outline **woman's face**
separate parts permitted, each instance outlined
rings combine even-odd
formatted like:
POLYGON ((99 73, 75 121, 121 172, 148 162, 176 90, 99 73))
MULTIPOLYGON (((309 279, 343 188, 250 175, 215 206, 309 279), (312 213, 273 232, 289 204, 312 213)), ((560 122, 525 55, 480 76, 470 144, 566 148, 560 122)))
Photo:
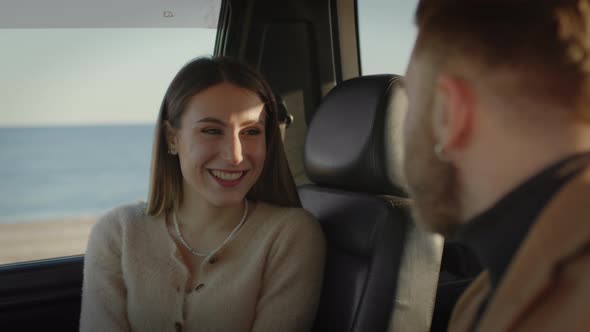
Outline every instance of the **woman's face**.
POLYGON ((167 128, 167 136, 170 147, 178 152, 183 179, 183 189, 186 198, 199 197, 218 207, 240 203, 260 176, 264 165, 266 150, 264 105, 255 92, 227 83, 221 83, 200 92, 191 98, 180 120, 180 129, 167 128))

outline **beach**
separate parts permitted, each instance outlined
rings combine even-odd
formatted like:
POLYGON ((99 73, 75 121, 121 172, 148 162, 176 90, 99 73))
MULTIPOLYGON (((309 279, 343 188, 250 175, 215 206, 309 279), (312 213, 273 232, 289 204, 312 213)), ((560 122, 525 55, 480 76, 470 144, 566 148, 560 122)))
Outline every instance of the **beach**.
POLYGON ((60 220, 31 221, 0 224, 0 265, 5 264, 60 257, 84 254, 91 227, 96 221, 96 217, 80 217, 60 220))

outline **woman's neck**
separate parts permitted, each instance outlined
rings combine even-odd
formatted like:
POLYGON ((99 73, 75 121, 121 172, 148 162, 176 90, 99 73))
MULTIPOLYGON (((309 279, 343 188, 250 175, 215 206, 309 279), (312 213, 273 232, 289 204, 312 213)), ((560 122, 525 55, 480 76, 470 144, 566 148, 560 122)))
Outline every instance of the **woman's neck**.
POLYGON ((215 206, 200 195, 196 193, 186 193, 183 201, 176 213, 178 221, 184 233, 191 234, 209 232, 219 232, 234 228, 240 221, 244 212, 244 203, 242 202, 225 206, 215 206))

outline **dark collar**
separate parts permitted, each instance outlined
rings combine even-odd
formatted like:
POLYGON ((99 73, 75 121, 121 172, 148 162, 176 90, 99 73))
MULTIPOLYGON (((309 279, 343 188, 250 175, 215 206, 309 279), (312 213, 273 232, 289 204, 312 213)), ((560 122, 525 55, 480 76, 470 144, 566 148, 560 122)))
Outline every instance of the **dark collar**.
POLYGON ((468 246, 476 253, 484 267, 489 273, 492 291, 498 286, 511 260, 526 236, 533 223, 551 198, 563 185, 590 163, 590 152, 568 157, 548 167, 533 177, 527 180, 498 201, 494 206, 475 217, 459 230, 457 234, 458 241, 468 246), (586 162, 579 162, 582 158, 586 162), (574 163, 576 167, 570 167, 574 163))

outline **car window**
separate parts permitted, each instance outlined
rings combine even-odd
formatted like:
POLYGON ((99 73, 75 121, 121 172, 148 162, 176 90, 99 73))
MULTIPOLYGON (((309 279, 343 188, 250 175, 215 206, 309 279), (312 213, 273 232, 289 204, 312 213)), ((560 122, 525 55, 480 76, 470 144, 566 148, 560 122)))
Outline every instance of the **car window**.
POLYGON ((154 125, 165 89, 180 67, 194 57, 213 54, 221 0, 173 1, 154 0, 102 1, 76 0, 22 0, 4 4, 0 16, 0 98, 2 105, 0 118, 0 265, 42 259, 83 254, 90 228, 99 216, 115 206, 140 200, 146 200, 154 125))
POLYGON ((417 31, 414 24, 414 14, 418 0, 358 0, 357 5, 359 47, 361 70, 362 75, 380 74, 387 73, 403 75, 405 71, 410 56, 417 31))

